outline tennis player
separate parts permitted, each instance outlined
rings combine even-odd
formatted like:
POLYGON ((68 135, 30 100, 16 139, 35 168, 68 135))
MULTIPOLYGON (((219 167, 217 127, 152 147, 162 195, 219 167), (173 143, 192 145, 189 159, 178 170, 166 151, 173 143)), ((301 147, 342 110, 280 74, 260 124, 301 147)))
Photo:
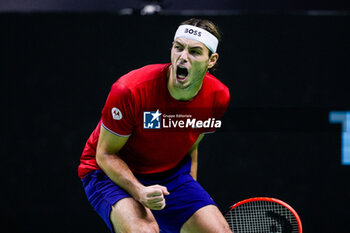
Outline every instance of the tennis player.
POLYGON ((111 232, 152 233, 159 232, 222 233, 231 232, 227 223, 212 199, 196 180, 197 174, 198 146, 205 133, 213 132, 222 125, 220 120, 229 103, 230 97, 228 88, 207 71, 214 67, 218 59, 217 47, 221 36, 216 26, 208 20, 191 19, 182 23, 176 31, 171 51, 171 63, 149 65, 130 72, 117 80, 112 87, 102 112, 101 120, 89 138, 82 154, 78 172, 89 201, 108 226, 111 232))

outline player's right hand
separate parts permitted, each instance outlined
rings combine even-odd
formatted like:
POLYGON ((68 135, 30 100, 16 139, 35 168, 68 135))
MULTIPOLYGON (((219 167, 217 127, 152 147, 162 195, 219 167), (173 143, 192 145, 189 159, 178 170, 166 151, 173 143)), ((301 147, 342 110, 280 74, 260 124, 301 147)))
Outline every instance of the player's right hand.
POLYGON ((140 191, 139 196, 139 202, 140 202, 145 206, 152 210, 160 210, 164 209, 165 205, 166 205, 164 195, 168 195, 170 194, 165 186, 157 185, 154 185, 145 187, 140 191))

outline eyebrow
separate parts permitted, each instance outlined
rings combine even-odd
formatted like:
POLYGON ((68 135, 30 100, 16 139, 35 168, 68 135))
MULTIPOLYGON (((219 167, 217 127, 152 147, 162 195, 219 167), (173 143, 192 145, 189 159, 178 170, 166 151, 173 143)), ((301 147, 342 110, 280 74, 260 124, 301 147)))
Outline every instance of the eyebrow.
MULTIPOLYGON (((200 46, 192 46, 194 47, 189 46, 189 49, 198 49, 202 50, 204 49, 200 46)), ((174 41, 174 44, 177 44, 183 47, 185 47, 183 44, 177 41, 174 41)))

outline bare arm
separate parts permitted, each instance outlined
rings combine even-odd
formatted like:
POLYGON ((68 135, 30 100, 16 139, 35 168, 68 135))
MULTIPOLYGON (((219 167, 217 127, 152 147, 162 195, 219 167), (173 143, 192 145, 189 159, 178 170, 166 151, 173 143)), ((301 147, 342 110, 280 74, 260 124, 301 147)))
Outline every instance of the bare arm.
POLYGON ((101 129, 97 148, 97 152, 96 156, 97 162, 100 167, 107 175, 112 181, 125 190, 135 199, 151 209, 157 210, 158 209, 163 209, 165 206, 165 201, 163 195, 168 195, 168 192, 164 186, 155 185, 146 187, 139 182, 133 174, 128 166, 118 155, 118 153, 122 147, 127 143, 128 137, 123 137, 115 135, 111 133, 101 126, 101 129))
POLYGON ((193 145, 189 152, 188 153, 191 157, 192 158, 191 171, 191 176, 196 180, 197 180, 197 176, 198 162, 198 147, 199 143, 202 139, 204 136, 204 134, 201 134, 193 145))

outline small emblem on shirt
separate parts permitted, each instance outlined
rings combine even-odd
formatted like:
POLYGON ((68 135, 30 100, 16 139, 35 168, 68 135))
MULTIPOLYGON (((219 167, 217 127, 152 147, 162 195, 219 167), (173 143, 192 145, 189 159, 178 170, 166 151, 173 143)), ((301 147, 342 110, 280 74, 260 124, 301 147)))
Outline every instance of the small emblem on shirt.
POLYGON ((143 112, 143 128, 146 129, 160 129, 161 127, 161 114, 158 109, 157 111, 149 111, 143 112))
POLYGON ((122 118, 122 114, 120 110, 118 108, 114 107, 113 109, 112 107, 112 115, 114 120, 121 120, 122 118))

